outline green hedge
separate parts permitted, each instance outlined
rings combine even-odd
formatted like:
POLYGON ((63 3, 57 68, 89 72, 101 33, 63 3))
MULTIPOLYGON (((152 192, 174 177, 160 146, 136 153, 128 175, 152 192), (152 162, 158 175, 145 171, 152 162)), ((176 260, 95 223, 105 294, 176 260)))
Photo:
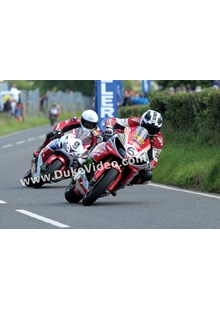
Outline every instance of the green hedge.
POLYGON ((162 113, 164 120, 164 129, 169 133, 186 133, 196 135, 203 142, 213 142, 215 143, 220 141, 220 90, 208 89, 198 93, 178 93, 170 95, 166 92, 155 92, 150 94, 150 106, 140 106, 124 107, 119 110, 119 117, 141 116, 148 108, 154 109, 162 113))
POLYGON ((166 93, 154 93, 151 97, 151 109, 160 110, 164 117, 166 127, 173 132, 189 132, 199 137, 201 141, 206 142, 204 141, 220 142, 220 90, 207 89, 198 93, 178 93, 173 95, 169 95, 166 93))
POLYGON ((153 181, 166 184, 205 191, 220 193, 220 97, 220 91, 211 89, 208 89, 199 93, 178 93, 171 96, 165 92, 160 92, 152 93, 150 98, 151 104, 147 106, 136 106, 119 108, 119 117, 125 118, 133 116, 140 116, 148 109, 154 109, 162 113, 164 120, 162 131, 165 141, 165 146, 160 156, 158 167, 154 172, 153 177, 153 181))
POLYGON ((122 107, 119 109, 119 113, 118 113, 120 118, 127 118, 133 116, 140 116, 150 107, 148 106, 141 106, 135 105, 133 106, 126 107, 122 107))

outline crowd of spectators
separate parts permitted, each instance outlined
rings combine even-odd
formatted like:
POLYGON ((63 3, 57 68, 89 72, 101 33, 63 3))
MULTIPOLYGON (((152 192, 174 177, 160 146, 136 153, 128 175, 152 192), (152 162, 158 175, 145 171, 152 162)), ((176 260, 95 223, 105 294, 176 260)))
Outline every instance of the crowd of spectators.
MULTIPOLYGON (((181 93, 198 92, 202 92, 205 88, 201 87, 203 86, 198 85, 194 88, 193 88, 189 85, 185 86, 184 86, 173 88, 175 87, 169 87, 168 89, 168 93, 172 95, 172 94, 177 93, 181 93)), ((210 87, 214 88, 215 89, 220 89, 220 80, 212 80, 211 83, 210 87)))
MULTIPOLYGON (((145 94, 135 93, 133 90, 127 89, 124 90, 123 98, 123 102, 119 104, 119 108, 121 107, 137 105, 146 105, 150 103, 149 99, 147 98, 148 94, 144 95, 145 94)), ((187 85, 183 86, 175 87, 170 87, 166 89, 162 89, 161 87, 158 87, 158 90, 164 90, 168 92, 171 95, 175 93, 183 93, 198 92, 202 92, 205 88, 204 86, 198 85, 193 88, 191 85, 187 85)), ((210 86, 214 89, 220 90, 220 80, 214 80, 210 81, 210 86)))
POLYGON ((143 94, 136 93, 132 90, 125 89, 124 92, 122 105, 121 105, 122 107, 136 105, 145 105, 149 104, 149 99, 143 94))
POLYGON ((3 105, 3 111, 8 113, 8 116, 11 117, 15 117, 18 122, 22 122, 20 121, 24 120, 23 113, 23 107, 21 99, 21 91, 18 90, 16 84, 13 84, 10 90, 10 91, 3 95, 2 99, 3 105))

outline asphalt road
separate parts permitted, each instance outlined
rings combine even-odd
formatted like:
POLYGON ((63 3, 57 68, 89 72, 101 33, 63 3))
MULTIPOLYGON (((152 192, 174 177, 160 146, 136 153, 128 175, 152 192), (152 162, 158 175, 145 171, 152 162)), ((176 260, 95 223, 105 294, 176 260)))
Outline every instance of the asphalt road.
POLYGON ((39 189, 28 188, 21 185, 20 180, 25 174, 29 168, 33 151, 43 142, 45 134, 51 129, 48 125, 43 127, 28 130, 0 138, 0 229, 101 229, 175 229, 179 228, 183 229, 220 228, 220 195, 199 193, 187 191, 183 191, 176 188, 166 187, 162 187, 158 184, 153 184, 129 187, 119 192, 116 197, 107 197, 100 199, 91 207, 85 207, 80 204, 68 204, 63 196, 67 185, 70 184, 68 180, 55 184, 50 184, 39 189))

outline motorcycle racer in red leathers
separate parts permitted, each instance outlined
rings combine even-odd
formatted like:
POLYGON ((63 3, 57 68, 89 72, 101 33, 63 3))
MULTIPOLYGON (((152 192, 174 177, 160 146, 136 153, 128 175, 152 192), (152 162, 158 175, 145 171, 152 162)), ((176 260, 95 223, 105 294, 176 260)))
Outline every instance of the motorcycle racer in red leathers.
POLYGON ((80 127, 84 130, 89 130, 91 133, 91 147, 96 145, 101 134, 101 132, 98 127, 98 116, 96 112, 92 110, 86 110, 82 113, 81 117, 74 117, 68 120, 64 121, 61 122, 54 127, 53 130, 46 135, 46 138, 42 145, 38 148, 38 150, 34 152, 32 162, 36 163, 38 159, 38 157, 42 149, 46 147, 49 143, 55 139, 60 138, 66 132, 80 127))
POLYGON ((149 169, 145 170, 141 170, 139 174, 134 177, 130 183, 130 185, 137 184, 143 184, 152 179, 152 171, 157 167, 158 163, 158 157, 162 150, 164 146, 164 141, 163 136, 160 131, 163 121, 161 114, 159 112, 152 110, 148 110, 140 117, 134 117, 121 119, 119 118, 111 118, 105 121, 105 127, 104 136, 106 140, 112 136, 116 132, 122 132, 125 127, 134 127, 141 126, 147 129, 150 137, 151 149, 147 152, 150 160, 150 165, 149 169))

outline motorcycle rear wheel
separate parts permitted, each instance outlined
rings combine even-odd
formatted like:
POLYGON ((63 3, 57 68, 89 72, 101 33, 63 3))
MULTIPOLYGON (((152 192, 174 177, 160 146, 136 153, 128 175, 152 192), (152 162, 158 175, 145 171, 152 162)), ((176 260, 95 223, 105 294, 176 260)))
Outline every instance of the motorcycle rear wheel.
POLYGON ((73 191, 74 185, 75 187, 75 182, 71 182, 67 188, 65 194, 65 199, 70 203, 76 203, 80 202, 80 201, 83 197, 82 195, 78 194, 77 194, 73 191))
POLYGON ((111 169, 107 171, 107 172, 101 180, 95 184, 85 197, 83 198, 82 202, 85 206, 89 206, 93 204, 107 189, 109 186, 115 179, 118 175, 119 173, 116 169, 112 168, 111 169))

